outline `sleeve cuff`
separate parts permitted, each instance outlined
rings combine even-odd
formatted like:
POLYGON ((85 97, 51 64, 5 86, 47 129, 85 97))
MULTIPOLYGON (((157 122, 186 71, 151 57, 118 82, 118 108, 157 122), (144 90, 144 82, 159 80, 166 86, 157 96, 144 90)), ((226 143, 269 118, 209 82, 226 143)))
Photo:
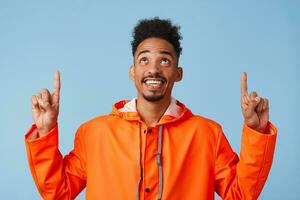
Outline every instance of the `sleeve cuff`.
POLYGON ((267 129, 267 133, 263 133, 255 130, 249 127, 248 125, 244 124, 244 128, 246 132, 249 132, 260 135, 267 136, 273 135, 277 135, 277 129, 275 125, 274 125, 269 121, 267 124, 266 131, 267 129))
POLYGON ((57 125, 46 134, 47 135, 42 136, 32 139, 30 139, 30 137, 36 130, 37 132, 37 128, 35 124, 33 124, 30 128, 25 135, 25 142, 28 143, 34 143, 43 141, 47 141, 48 138, 53 137, 57 137, 58 133, 58 125, 57 125))
POLYGON ((262 162, 268 163, 272 163, 272 162, 275 146, 277 134, 277 128, 270 122, 269 121, 267 127, 269 130, 269 134, 261 133, 249 127, 248 127, 245 123, 243 128, 242 143, 242 148, 246 148, 248 150, 246 151, 248 156, 251 155, 255 157, 255 155, 260 155, 260 156, 264 161, 262 162), (255 149, 255 151, 251 150, 255 149))

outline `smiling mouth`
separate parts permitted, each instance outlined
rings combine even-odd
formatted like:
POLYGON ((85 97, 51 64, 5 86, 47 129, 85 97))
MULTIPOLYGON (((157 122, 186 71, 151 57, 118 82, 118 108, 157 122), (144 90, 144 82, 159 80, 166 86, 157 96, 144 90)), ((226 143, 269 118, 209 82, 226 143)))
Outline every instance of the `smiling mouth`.
POLYGON ((161 86, 164 82, 165 81, 154 79, 148 79, 144 81, 145 84, 149 86, 153 86, 156 87, 161 86))
POLYGON ((142 82, 149 88, 152 90, 157 90, 161 89, 166 82, 165 78, 161 77, 145 77, 142 82))
POLYGON ((148 89, 153 90, 158 90, 162 89, 163 85, 167 83, 167 81, 165 77, 158 75, 151 75, 144 77, 142 80, 142 82, 148 89))

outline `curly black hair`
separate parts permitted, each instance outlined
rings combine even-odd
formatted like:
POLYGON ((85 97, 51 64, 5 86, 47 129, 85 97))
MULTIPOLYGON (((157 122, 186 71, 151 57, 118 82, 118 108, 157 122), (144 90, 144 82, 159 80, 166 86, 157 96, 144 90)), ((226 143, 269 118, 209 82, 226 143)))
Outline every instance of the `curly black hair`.
POLYGON ((171 21, 168 19, 161 19, 158 17, 154 17, 156 18, 148 19, 144 19, 140 20, 134 28, 132 35, 133 39, 131 42, 132 50, 133 57, 139 44, 143 41, 148 38, 160 38, 165 40, 172 44, 177 55, 178 60, 182 51, 181 44, 180 46, 180 41, 182 38, 180 31, 179 33, 180 28, 181 27, 177 25, 173 25, 171 21))

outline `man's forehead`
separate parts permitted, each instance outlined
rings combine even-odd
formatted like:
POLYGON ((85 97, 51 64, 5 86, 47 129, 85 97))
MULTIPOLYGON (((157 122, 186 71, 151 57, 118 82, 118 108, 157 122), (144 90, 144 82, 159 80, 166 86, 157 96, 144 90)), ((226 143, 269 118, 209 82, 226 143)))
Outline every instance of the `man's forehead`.
POLYGON ((175 51, 173 45, 167 41, 163 39, 155 38, 149 38, 140 43, 137 49, 136 53, 138 53, 135 55, 138 55, 146 53, 151 53, 168 55, 173 56, 175 55, 175 51))

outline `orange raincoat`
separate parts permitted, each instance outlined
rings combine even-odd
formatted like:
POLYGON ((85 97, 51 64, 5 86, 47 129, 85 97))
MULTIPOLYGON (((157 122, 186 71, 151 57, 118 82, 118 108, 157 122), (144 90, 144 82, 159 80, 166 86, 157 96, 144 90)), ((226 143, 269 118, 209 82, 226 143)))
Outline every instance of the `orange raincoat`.
POLYGON ((257 199, 264 185, 271 167, 276 139, 276 129, 269 121, 268 126, 270 133, 266 134, 259 133, 244 125, 243 129, 240 159, 232 150, 220 126, 214 121, 195 115, 180 102, 174 99, 156 127, 147 127, 136 111, 135 100, 129 101, 121 101, 115 104, 111 113, 107 115, 98 117, 80 126, 75 137, 74 148, 67 156, 63 157, 58 148, 58 128, 56 127, 43 137, 35 139, 28 139, 29 135, 37 128, 34 124, 25 137, 26 146, 31 173, 38 189, 44 199, 74 199, 86 186, 86 199, 91 200, 131 200, 135 199, 150 200, 158 199, 171 200, 213 200, 215 191, 224 199, 257 199))

